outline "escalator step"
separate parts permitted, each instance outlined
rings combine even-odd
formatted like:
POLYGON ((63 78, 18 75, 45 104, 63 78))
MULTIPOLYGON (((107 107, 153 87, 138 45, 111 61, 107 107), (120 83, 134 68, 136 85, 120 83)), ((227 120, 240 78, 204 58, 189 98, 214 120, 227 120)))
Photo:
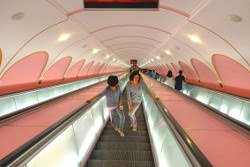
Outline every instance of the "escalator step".
MULTIPOLYGON (((143 131, 147 130, 147 127, 145 126, 139 126, 139 124, 137 130, 139 131, 143 131)), ((114 130, 114 128, 110 126, 108 126, 104 128, 106 129, 104 130, 114 130)), ((126 126, 124 127, 125 131, 131 131, 131 128, 128 126, 126 126)))
POLYGON ((98 150, 125 150, 142 151, 150 151, 151 149, 151 147, 149 143, 128 143, 112 142, 98 142, 96 148, 98 150))
MULTIPOLYGON (((137 122, 137 126, 145 126, 146 128, 146 123, 144 122, 137 122)), ((130 126, 131 123, 128 121, 126 123, 125 121, 125 126, 130 126)))
POLYGON ((103 135, 100 140, 101 141, 105 141, 109 142, 107 141, 112 142, 112 141, 119 142, 142 142, 146 143, 149 142, 149 137, 145 136, 127 136, 123 137, 117 136, 107 135, 103 135))
MULTIPOLYGON (((126 131, 125 134, 127 136, 148 136, 148 132, 146 131, 140 131, 134 132, 130 130, 128 131, 126 131)), ((118 136, 119 135, 116 131, 112 129, 113 130, 104 130, 103 135, 111 135, 118 136)))
POLYGON ((153 161, 153 159, 152 155, 150 151, 133 151, 113 150, 94 150, 91 159, 106 160, 121 160, 138 161, 153 161))
POLYGON ((124 161, 118 160, 114 161, 110 160, 89 160, 87 167, 154 167, 154 163, 151 161, 124 161))

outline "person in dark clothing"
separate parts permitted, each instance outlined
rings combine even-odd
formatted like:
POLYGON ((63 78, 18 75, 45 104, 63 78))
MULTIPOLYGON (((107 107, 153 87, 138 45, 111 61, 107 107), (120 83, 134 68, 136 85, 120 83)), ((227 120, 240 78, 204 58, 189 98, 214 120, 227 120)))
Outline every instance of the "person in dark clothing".
POLYGON ((179 70, 179 74, 180 75, 176 76, 175 81, 175 89, 180 91, 181 89, 182 91, 182 84, 183 86, 182 82, 185 81, 185 77, 181 74, 183 73, 182 70, 179 70))
POLYGON ((172 78, 173 76, 172 71, 170 69, 167 74, 168 79, 169 78, 172 78))

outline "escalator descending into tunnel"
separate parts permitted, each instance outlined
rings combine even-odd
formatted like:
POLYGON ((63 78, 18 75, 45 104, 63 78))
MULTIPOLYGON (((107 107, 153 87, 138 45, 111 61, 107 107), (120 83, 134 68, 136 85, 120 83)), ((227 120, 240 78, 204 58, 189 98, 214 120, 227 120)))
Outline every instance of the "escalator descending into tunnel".
POLYGON ((130 121, 128 115, 128 106, 126 100, 126 96, 125 92, 123 96, 123 101, 124 109, 123 111, 125 115, 125 137, 120 137, 118 133, 111 127, 110 123, 107 124, 102 133, 86 165, 86 167, 134 167, 134 166, 141 167, 154 167, 154 162, 152 153, 150 143, 148 132, 146 124, 142 104, 136 113, 137 121, 137 131, 133 132, 130 127, 130 121))

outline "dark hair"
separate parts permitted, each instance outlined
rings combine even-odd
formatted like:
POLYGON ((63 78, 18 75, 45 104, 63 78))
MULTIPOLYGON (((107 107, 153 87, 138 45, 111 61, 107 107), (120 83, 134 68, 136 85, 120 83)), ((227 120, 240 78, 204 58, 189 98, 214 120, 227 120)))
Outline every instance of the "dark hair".
POLYGON ((109 75, 107 82, 109 86, 116 86, 117 85, 119 81, 117 76, 111 75, 110 77, 109 75))
POLYGON ((182 75, 183 71, 181 70, 179 70, 179 74, 182 75))
POLYGON ((172 71, 170 69, 167 74, 167 77, 170 78, 173 76, 172 73, 172 71))
POLYGON ((139 71, 134 71, 130 74, 129 79, 131 81, 135 80, 134 79, 134 76, 139 75, 139 82, 141 78, 140 72, 139 74, 139 71))

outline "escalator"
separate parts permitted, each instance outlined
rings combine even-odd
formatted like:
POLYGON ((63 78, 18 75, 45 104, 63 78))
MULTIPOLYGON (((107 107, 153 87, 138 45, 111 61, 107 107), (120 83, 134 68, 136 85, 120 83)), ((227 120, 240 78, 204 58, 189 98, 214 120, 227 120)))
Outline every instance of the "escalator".
POLYGON ((116 166, 123 167, 154 167, 154 162, 151 149, 149 137, 146 124, 142 104, 136 113, 137 122, 138 126, 137 132, 133 132, 130 127, 130 123, 128 115, 128 106, 126 100, 126 94, 124 93, 123 97, 123 101, 125 116, 125 137, 120 137, 118 133, 111 127, 110 123, 107 124, 102 133, 87 163, 86 167, 118 167, 116 166))
MULTIPOLYGON (((78 167, 82 166, 89 167, 150 167, 157 166, 161 167, 172 166, 211 166, 195 146, 191 139, 187 138, 188 136, 184 134, 174 126, 175 122, 171 123, 168 115, 163 108, 159 106, 158 102, 152 98, 153 96, 145 86, 143 86, 142 93, 143 105, 141 105, 136 113, 138 127, 137 132, 133 132, 130 127, 130 123, 128 115, 128 109, 126 91, 123 95, 123 100, 125 119, 125 137, 120 137, 118 133, 113 129, 108 121, 109 117, 109 113, 106 106, 106 99, 103 93, 99 95, 97 100, 84 105, 77 109, 71 114, 36 138, 25 145, 16 152, 14 152, 2 160, 0 160, 0 166, 25 166, 34 167, 43 166, 78 167)), ((126 77, 120 84, 123 91, 126 84, 126 77)))

